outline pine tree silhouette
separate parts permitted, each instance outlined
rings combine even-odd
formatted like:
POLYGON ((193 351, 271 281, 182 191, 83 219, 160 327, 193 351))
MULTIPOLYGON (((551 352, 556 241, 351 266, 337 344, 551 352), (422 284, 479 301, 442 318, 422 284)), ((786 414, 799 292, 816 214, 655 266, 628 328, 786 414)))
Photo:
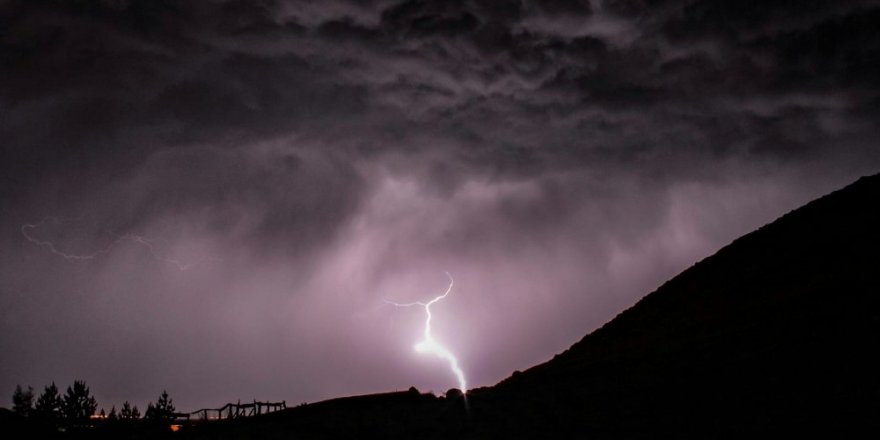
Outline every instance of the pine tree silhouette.
POLYGON ((53 381, 51 385, 45 386, 42 394, 38 397, 35 408, 35 415, 40 418, 48 420, 56 420, 61 414, 62 402, 56 385, 53 381))
POLYGON ((13 394, 12 401, 13 399, 13 412, 22 416, 30 416, 33 410, 34 393, 32 387, 28 386, 27 390, 23 390, 21 386, 17 385, 13 394))
POLYGON ((170 420, 174 418, 175 408, 172 400, 164 389, 163 392, 155 404, 149 403, 145 416, 146 419, 155 420, 170 420))
POLYGON ((120 420, 130 421, 140 419, 140 413, 137 406, 132 407, 128 401, 125 401, 120 411, 119 416, 120 420))
POLYGON ((94 397, 90 395, 90 390, 84 381, 75 381, 72 387, 68 387, 62 402, 62 412, 67 420, 74 421, 80 421, 88 419, 94 413, 97 408, 97 403, 94 397))

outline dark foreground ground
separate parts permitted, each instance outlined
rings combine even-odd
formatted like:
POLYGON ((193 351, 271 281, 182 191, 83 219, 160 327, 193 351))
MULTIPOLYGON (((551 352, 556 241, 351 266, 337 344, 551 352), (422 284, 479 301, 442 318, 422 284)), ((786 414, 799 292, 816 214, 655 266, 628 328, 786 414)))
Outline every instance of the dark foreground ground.
MULTIPOLYGON (((473 390, 465 398, 442 398, 411 391, 331 400, 252 418, 195 425, 173 434, 139 428, 123 431, 100 428, 64 433, 62 437, 148 438, 166 436, 183 439, 408 438, 568 438, 731 437, 815 435, 850 436, 860 432, 875 436, 880 426, 880 211, 880 175, 875 175, 813 202, 740 239, 675 277, 619 316, 550 361, 514 375, 495 386, 473 390)), ((7 415, 1 418, 9 429, 37 429, 7 415)))

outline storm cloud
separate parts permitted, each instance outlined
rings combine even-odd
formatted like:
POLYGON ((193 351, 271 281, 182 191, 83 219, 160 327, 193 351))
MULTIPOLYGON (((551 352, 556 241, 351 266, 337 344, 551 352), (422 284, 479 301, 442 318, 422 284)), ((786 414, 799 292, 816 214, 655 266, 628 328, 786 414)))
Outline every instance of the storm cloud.
POLYGON ((880 2, 767 1, 755 6, 732 1, 279 1, 0 1, 0 380, 0 389, 86 379, 106 407, 128 399, 142 406, 166 388, 184 411, 248 398, 302 401, 415 386, 442 392, 455 383, 443 364, 413 353, 423 316, 382 301, 421 301, 445 289, 445 270, 456 278, 456 289, 436 310, 435 336, 458 354, 470 384, 486 386, 563 350, 675 274, 737 237, 830 190, 880 169, 880 33, 880 2), (95 258, 67 260, 40 241, 63 253, 95 258))

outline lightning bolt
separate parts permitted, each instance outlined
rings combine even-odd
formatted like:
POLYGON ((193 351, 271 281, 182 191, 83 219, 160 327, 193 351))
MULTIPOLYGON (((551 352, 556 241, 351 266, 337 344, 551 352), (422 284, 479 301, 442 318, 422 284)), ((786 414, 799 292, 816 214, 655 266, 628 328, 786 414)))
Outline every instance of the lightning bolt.
POLYGON ((420 353, 425 353, 432 354, 448 362, 451 370, 458 380, 460 390, 465 394, 467 389, 464 374, 459 365, 457 359, 450 351, 435 340, 432 335, 431 328, 432 315, 430 306, 447 297, 453 288, 454 280, 449 272, 445 272, 449 279, 449 285, 443 294, 436 297, 428 302, 416 302, 403 304, 385 300, 386 303, 399 307, 405 307, 420 306, 424 308, 426 314, 426 318, 424 332, 424 339, 415 345, 415 350, 420 353))
POLYGON ((55 244, 50 241, 37 238, 31 233, 48 223, 59 225, 63 225, 65 221, 57 217, 51 216, 47 216, 39 222, 31 224, 23 224, 21 227, 21 234, 29 241, 40 247, 47 249, 52 253, 70 261, 84 261, 93 260, 108 253, 119 244, 125 242, 131 242, 137 244, 146 249, 155 260, 163 262, 173 266, 182 271, 186 270, 195 265, 197 263, 186 264, 176 259, 164 257, 157 252, 154 245, 155 240, 151 240, 143 236, 129 233, 130 234, 118 235, 111 231, 106 231, 114 240, 105 247, 91 253, 85 254, 71 254, 58 249, 55 244))

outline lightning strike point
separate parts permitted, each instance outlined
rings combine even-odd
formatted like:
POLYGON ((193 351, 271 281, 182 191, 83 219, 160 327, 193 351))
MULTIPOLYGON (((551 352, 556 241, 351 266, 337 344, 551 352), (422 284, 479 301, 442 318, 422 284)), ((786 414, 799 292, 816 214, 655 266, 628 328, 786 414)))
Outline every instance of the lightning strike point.
POLYGON ((432 336, 431 329, 432 314, 430 308, 435 303, 447 297, 453 288, 454 280, 449 272, 445 272, 449 279, 449 285, 443 294, 436 297, 428 302, 418 302, 402 304, 385 300, 386 303, 399 307, 423 306, 426 316, 424 334, 424 338, 419 342, 414 347, 417 352, 424 354, 432 354, 448 362, 451 370, 458 380, 460 390, 465 394, 467 390, 467 386, 463 371, 459 366, 457 358, 446 348, 437 342, 432 336))

